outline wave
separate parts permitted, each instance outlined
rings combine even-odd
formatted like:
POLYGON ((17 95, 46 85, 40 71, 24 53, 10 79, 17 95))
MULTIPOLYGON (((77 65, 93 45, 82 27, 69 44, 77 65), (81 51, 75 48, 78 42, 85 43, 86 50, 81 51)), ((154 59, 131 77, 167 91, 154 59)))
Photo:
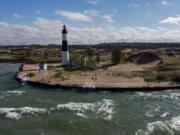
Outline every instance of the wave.
POLYGON ((159 114, 161 110, 161 105, 160 107, 159 103, 152 105, 147 105, 146 108, 147 111, 145 112, 145 116, 150 117, 158 116, 161 114, 159 114))
POLYGON ((8 91, 0 92, 0 100, 1 100, 7 97, 12 96, 19 96, 25 93, 25 91, 19 91, 15 90, 13 91, 8 91))
POLYGON ((176 99, 176 100, 180 99, 180 92, 173 92, 172 94, 171 92, 171 97, 172 99, 176 99))
POLYGON ((167 116, 168 114, 169 116, 169 112, 166 112, 161 115, 159 116, 163 118, 167 116))
POLYGON ((46 113, 47 111, 47 109, 41 108, 26 107, 22 107, 20 108, 0 108, 0 113, 2 116, 3 114, 5 118, 14 119, 18 120, 19 119, 24 115, 30 114, 34 115, 32 114, 37 114, 41 113, 39 114, 46 113))
POLYGON ((157 131, 171 134, 172 135, 173 135, 180 132, 180 116, 176 117, 174 117, 169 121, 164 121, 166 122, 160 121, 158 121, 150 123, 147 124, 147 128, 146 130, 138 129, 135 134, 138 135, 150 135, 154 133, 156 131, 157 133, 157 131))
POLYGON ((136 98, 145 100, 150 99, 152 99, 152 102, 155 98, 156 99, 164 100, 166 102, 167 100, 171 101, 175 104, 179 106, 180 106, 180 92, 178 91, 164 91, 162 92, 153 92, 149 93, 143 92, 135 92, 134 97, 133 95, 132 99, 136 99, 136 98))
POLYGON ((91 103, 78 103, 72 102, 64 104, 58 104, 56 107, 48 109, 42 108, 25 107, 17 108, 0 108, 0 115, 2 115, 6 118, 19 120, 23 115, 27 114, 25 115, 43 114, 47 113, 48 114, 52 113, 55 111, 69 110, 73 112, 76 116, 84 118, 88 118, 87 113, 91 112, 106 120, 111 120, 114 112, 114 105, 112 100, 107 100, 105 99, 99 102, 91 103))
POLYGON ((85 113, 89 111, 94 113, 107 120, 111 120, 112 118, 112 116, 114 112, 113 109, 114 111, 114 105, 112 100, 107 100, 105 99, 100 102, 90 103, 76 103, 72 102, 65 104, 61 104, 57 105, 57 110, 62 110, 64 109, 76 112, 75 114, 78 116, 87 117, 85 113))
POLYGON ((171 98, 171 95, 169 95, 170 93, 166 91, 166 92, 161 93, 157 92, 153 92, 149 93, 145 92, 138 92, 134 93, 137 94, 138 97, 142 97, 146 99, 147 98, 171 98))
POLYGON ((80 117, 87 118, 87 116, 82 113, 76 113, 76 115, 80 117))
POLYGON ((151 112, 149 111, 145 113, 145 116, 150 117, 154 117, 154 114, 151 112))
POLYGON ((26 92, 24 91, 19 91, 13 90, 15 91, 10 91, 0 92, 3 94, 8 94, 21 95, 26 92))

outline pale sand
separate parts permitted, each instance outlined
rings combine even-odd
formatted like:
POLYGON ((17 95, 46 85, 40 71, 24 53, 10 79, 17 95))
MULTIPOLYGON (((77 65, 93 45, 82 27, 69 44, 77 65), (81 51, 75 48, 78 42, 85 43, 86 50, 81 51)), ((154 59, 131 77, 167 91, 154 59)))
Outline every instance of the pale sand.
MULTIPOLYGON (((43 83, 51 85, 73 86, 75 86, 81 87, 85 84, 86 80, 87 82, 91 80, 93 79, 91 78, 95 78, 97 79, 93 81, 96 87, 105 87, 118 88, 116 87, 123 88, 131 88, 138 87, 136 88, 149 87, 165 87, 176 86, 176 84, 172 84, 171 82, 151 83, 145 82, 143 78, 137 77, 131 77, 131 73, 134 71, 142 71, 148 66, 146 65, 126 64, 121 64, 114 66, 110 67, 106 70, 100 69, 94 71, 90 71, 82 72, 84 71, 70 72, 64 71, 63 68, 59 67, 61 65, 55 64, 48 64, 48 66, 52 66, 56 67, 52 70, 49 70, 45 72, 39 72, 39 65, 31 64, 32 65, 25 64, 22 72, 19 72, 18 77, 19 79, 23 79, 26 74, 30 72, 32 72, 36 74, 36 76, 34 77, 29 77, 29 81, 43 83), (63 80, 60 78, 55 78, 54 75, 60 71, 63 72, 63 76, 67 79, 63 80)), ((156 64, 152 64, 150 65, 154 65, 156 64)))

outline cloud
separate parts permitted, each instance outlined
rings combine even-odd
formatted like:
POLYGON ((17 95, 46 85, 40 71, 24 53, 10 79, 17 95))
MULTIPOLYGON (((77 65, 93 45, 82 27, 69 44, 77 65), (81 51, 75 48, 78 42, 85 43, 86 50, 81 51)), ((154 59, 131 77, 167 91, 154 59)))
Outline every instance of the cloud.
POLYGON ((170 5, 170 3, 164 0, 165 1, 161 1, 162 6, 163 5, 167 5, 165 6, 170 5))
POLYGON ((113 23, 114 21, 112 18, 113 15, 103 15, 105 16, 101 16, 109 22, 113 23))
POLYGON ((61 25, 62 27, 63 24, 64 23, 58 20, 55 20, 51 21, 45 18, 37 17, 35 21, 32 23, 40 27, 41 28, 45 29, 49 29, 54 30, 55 29, 59 29, 61 25))
POLYGON ((24 16, 21 16, 16 13, 14 13, 13 16, 15 18, 20 19, 24 16))
MULTIPOLYGON (((159 27, 149 28, 151 27, 140 27, 142 26, 134 27, 116 27, 112 25, 103 24, 103 25, 92 27, 74 27, 70 25, 66 25, 69 32, 68 35, 68 40, 70 44, 94 44, 108 42, 119 42, 123 41, 128 42, 178 42, 180 41, 180 30, 176 29, 159 27)), ((42 18, 38 17, 32 23, 35 25, 33 26, 13 24, 9 24, 5 22, 0 22, 0 45, 9 45, 30 44, 61 44, 61 32, 62 26, 64 23, 60 20, 50 20, 46 18, 42 18)))
POLYGON ((83 13, 87 15, 94 16, 98 16, 99 14, 97 10, 84 10, 83 13))
POLYGON ((88 0, 88 3, 94 5, 98 4, 101 0, 88 0))
POLYGON ((129 6, 130 7, 137 8, 141 6, 138 4, 134 4, 130 3, 129 6))
POLYGON ((13 44, 11 45, 22 44, 28 44, 38 42, 42 41, 41 40, 41 35, 40 37, 41 33, 40 30, 37 29, 26 25, 11 25, 5 22, 0 22, 0 41, 1 39, 0 44, 3 45, 9 45, 13 44))
POLYGON ((169 17, 166 19, 160 21, 160 23, 165 24, 171 24, 180 25, 180 17, 178 16, 176 17, 169 17))
POLYGON ((56 14, 63 16, 70 20, 75 21, 81 21, 88 22, 92 22, 92 19, 84 14, 77 12, 65 11, 59 10, 55 12, 57 13, 56 14))

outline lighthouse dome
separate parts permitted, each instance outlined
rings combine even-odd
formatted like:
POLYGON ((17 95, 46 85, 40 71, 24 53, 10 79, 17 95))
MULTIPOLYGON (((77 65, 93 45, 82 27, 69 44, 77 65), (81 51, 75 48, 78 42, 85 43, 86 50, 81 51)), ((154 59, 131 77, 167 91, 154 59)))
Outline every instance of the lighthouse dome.
POLYGON ((62 33, 64 34, 68 33, 67 28, 66 30, 66 25, 64 25, 63 28, 62 33))

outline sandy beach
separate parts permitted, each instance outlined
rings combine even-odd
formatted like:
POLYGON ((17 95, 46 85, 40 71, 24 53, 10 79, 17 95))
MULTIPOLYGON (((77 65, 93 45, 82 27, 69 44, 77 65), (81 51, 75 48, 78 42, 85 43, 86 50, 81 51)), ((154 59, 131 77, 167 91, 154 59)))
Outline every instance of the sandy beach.
MULTIPOLYGON (((131 75, 134 72, 142 71, 146 69, 147 65, 138 65, 130 63, 128 64, 121 64, 114 66, 111 67, 107 69, 99 69, 92 71, 78 71, 72 72, 66 71, 58 64, 48 64, 48 66, 53 67, 53 69, 45 71, 39 71, 39 65, 37 64, 25 64, 22 71, 17 74, 18 79, 23 80, 25 76, 29 73, 33 73, 36 74, 32 77, 28 77, 28 81, 33 82, 41 83, 42 84, 46 84, 54 86, 54 85, 82 87, 86 87, 86 85, 92 85, 96 87, 113 88, 130 88, 157 87, 166 87, 179 86, 175 83, 169 82, 148 82, 144 81, 144 79, 140 77, 135 77, 131 75), (62 72, 63 79, 61 78, 56 78, 54 77, 58 72, 62 72)), ((156 63, 150 63, 151 67, 153 64, 156 65, 156 63)))

